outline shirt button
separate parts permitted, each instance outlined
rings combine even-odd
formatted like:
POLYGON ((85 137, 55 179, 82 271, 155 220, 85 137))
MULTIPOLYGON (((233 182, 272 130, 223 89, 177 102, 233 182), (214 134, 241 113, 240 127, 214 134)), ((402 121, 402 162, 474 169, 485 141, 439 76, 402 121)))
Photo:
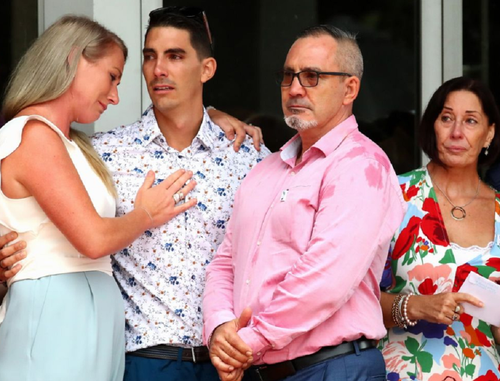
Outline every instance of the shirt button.
POLYGON ((293 170, 290 174, 293 176, 294 174, 295 176, 295 172, 293 170))
POLYGON ((261 352, 258 352, 257 355, 260 356, 261 356, 261 352))
POLYGON ((257 246, 260 246, 261 245, 261 241, 258 241, 257 244, 257 246))
POLYGON ((246 284, 250 284, 250 280, 248 278, 246 281, 246 284))

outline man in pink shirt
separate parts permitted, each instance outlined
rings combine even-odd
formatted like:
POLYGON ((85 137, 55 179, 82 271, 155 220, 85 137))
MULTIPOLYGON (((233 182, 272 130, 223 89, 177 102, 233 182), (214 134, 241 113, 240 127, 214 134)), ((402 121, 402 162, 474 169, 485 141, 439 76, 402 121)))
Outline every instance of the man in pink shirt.
POLYGON ((232 216, 223 242, 208 269, 203 303, 204 321, 204 340, 210 347, 210 357, 223 381, 244 379, 261 381, 330 379, 341 380, 385 380, 385 363, 374 342, 386 335, 379 300, 379 285, 390 241, 404 214, 405 206, 395 174, 387 157, 380 148, 359 132, 352 108, 359 91, 363 68, 361 52, 353 36, 334 27, 320 26, 307 29, 301 34, 289 50, 283 70, 278 77, 282 92, 282 106, 287 124, 299 132, 281 150, 265 159, 249 173, 237 193, 232 216))

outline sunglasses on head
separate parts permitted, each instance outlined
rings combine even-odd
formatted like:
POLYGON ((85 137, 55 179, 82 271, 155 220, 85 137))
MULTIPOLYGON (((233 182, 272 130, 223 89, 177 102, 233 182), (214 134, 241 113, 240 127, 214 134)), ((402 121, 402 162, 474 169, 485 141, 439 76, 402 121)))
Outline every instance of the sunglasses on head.
POLYGON ((212 46, 213 42, 208 22, 208 19, 205 12, 202 8, 194 7, 172 6, 168 6, 160 8, 154 10, 149 13, 150 23, 153 23, 162 17, 169 14, 179 15, 187 18, 191 18, 204 26, 209 40, 210 45, 212 46))

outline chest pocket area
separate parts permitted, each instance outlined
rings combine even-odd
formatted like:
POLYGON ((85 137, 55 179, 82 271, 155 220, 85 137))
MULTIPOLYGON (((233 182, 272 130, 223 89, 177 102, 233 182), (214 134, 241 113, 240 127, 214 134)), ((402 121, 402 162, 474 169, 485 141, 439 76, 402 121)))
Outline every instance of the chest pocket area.
POLYGON ((270 209, 270 221, 269 228, 271 232, 273 240, 279 244, 283 244, 289 246, 296 246, 295 248, 303 251, 309 242, 311 235, 318 204, 318 197, 317 188, 310 185, 296 185, 287 189, 283 189, 277 196, 275 201, 270 209))

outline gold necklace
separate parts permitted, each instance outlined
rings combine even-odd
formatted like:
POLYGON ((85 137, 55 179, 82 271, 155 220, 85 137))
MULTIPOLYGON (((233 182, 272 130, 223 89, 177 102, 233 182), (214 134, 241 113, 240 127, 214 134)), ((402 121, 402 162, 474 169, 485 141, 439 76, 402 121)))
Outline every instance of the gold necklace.
MULTIPOLYGON (((461 206, 455 205, 450 199, 446 193, 440 188, 438 184, 433 181, 431 176, 431 180, 433 183, 438 189, 445 197, 447 200, 453 207, 450 212, 451 216, 454 220, 459 221, 463 220, 466 216, 466 212, 464 208, 472 203, 477 197, 479 193, 479 189, 480 183, 481 181, 479 177, 478 182, 478 183, 475 195, 474 196, 469 202, 461 206), (456 216, 455 213, 459 213, 456 216)), ((430 172, 429 175, 430 177, 430 172)))

